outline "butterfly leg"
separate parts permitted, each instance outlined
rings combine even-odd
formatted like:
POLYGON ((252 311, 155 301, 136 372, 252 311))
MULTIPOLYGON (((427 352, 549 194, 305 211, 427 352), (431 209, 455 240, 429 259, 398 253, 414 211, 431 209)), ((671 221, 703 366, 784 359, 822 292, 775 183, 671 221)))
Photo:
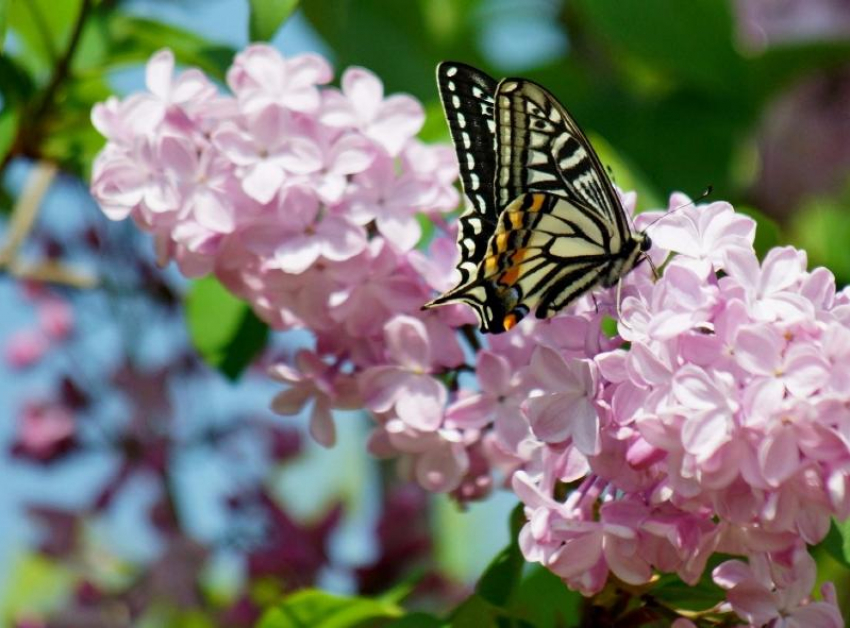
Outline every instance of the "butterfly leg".
POLYGON ((647 253, 642 254, 648 262, 652 270, 654 282, 657 282, 661 276, 657 268, 651 258, 651 256, 647 253))

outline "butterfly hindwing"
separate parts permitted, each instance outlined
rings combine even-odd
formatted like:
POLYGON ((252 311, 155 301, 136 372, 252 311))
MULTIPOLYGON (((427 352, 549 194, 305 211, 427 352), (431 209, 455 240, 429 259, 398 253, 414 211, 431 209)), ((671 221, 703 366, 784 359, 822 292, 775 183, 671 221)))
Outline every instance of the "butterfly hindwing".
POLYGON ((461 274, 461 283, 468 281, 475 273, 497 221, 498 213, 495 203, 494 183, 496 166, 495 143, 494 95, 497 83, 492 77, 466 64, 451 62, 442 62, 437 69, 437 81, 444 112, 448 123, 458 159, 461 180, 468 207, 459 220, 458 244, 461 252, 461 260, 458 268, 461 274))

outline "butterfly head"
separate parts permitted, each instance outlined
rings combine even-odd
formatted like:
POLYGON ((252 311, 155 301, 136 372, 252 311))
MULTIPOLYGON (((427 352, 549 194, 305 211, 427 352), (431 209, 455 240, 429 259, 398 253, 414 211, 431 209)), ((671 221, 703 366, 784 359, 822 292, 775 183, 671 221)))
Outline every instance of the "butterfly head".
POLYGON ((641 252, 646 253, 650 250, 652 246, 652 242, 650 237, 644 233, 639 233, 634 236, 639 244, 639 248, 641 252))

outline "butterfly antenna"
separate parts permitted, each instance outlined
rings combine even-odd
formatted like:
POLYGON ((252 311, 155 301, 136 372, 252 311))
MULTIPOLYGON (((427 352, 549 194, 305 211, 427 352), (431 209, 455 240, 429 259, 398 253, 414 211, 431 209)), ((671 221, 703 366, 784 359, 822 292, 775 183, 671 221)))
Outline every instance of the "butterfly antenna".
POLYGON ((667 212, 650 223, 643 231, 646 232, 659 221, 684 208, 693 205, 706 198, 713 192, 713 186, 709 184, 698 197, 667 212))

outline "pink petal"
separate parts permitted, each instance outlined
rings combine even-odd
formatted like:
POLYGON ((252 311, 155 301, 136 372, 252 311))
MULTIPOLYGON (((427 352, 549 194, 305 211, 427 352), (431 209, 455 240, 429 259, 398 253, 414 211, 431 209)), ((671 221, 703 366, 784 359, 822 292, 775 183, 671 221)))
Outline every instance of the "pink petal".
POLYGON ((249 169, 242 181, 242 187, 247 195, 262 204, 266 204, 272 200, 280 189, 286 177, 280 167, 264 161, 258 163, 253 167, 249 169))
POLYGON ((424 375, 408 377, 395 405, 397 416, 408 425, 420 431, 429 432, 437 430, 442 423, 445 404, 447 400, 447 393, 443 385, 430 376, 424 375))
POLYGON ((276 267, 288 273, 298 274, 302 273, 312 266, 321 255, 322 249, 320 242, 316 237, 308 235, 294 235, 289 237, 274 252, 274 262, 276 267))
POLYGON ((392 245, 397 250, 401 252, 407 252, 413 249, 419 241, 421 234, 421 227, 417 219, 411 215, 382 215, 377 218, 377 227, 380 232, 392 245))
POLYGON ((506 359, 489 351, 486 350, 479 353, 476 369, 479 383, 483 391, 496 396, 500 395, 508 391, 510 386, 511 373, 511 369, 510 365, 506 359))
POLYGON ((153 55, 146 65, 146 85, 150 91, 161 99, 166 100, 170 97, 171 83, 174 67, 174 56, 171 50, 165 49, 159 51, 153 55))
POLYGON ((567 540, 551 557, 547 562, 546 566, 557 575, 566 579, 582 575, 589 570, 602 559, 602 534, 600 532, 590 535, 583 535, 567 540))
POLYGON ((358 382, 365 406, 376 412, 387 412, 393 407, 410 374, 396 367, 384 366, 382 367, 374 367, 367 370, 358 378, 358 382))
POLYGON ((316 442, 325 447, 331 447, 335 444, 336 438, 336 432, 331 410, 331 404, 329 398, 324 395, 317 396, 313 411, 310 418, 309 429, 311 435, 316 442))
POLYGON ((343 137, 334 144, 331 153, 331 170, 336 173, 349 175, 361 172, 367 169, 375 159, 375 154, 371 145, 360 136, 352 134, 343 137))
POLYGON ((760 295, 781 291, 797 282, 804 269, 797 250, 792 247, 772 248, 768 253, 762 265, 762 273, 759 288, 760 295))
POLYGON ((763 626, 780 615, 773 595, 762 586, 758 584, 748 582, 736 586, 727 592, 727 599, 737 614, 755 625, 763 626))
POLYGON ((307 385, 297 385, 280 392, 272 399, 271 408, 275 413, 289 416, 294 415, 300 412, 316 391, 311 386, 307 385))
POLYGON ((293 57, 286 62, 287 83, 291 86, 301 88, 301 87, 327 83, 333 78, 333 70, 323 56, 312 53, 305 53, 293 57))
POLYGON ((358 226, 341 217, 333 216, 327 216, 318 227, 316 235, 321 241, 321 248, 322 254, 325 258, 336 261, 342 261, 350 258, 360 253, 366 248, 367 242, 364 230, 358 226))
POLYGON ((470 395, 455 402, 446 410, 446 426, 459 429, 475 429, 484 427, 494 420, 497 403, 492 399, 482 395, 470 395))
POLYGON ((393 95, 382 104, 367 131, 368 135, 383 145, 391 156, 398 155, 405 143, 419 132, 425 120, 425 115, 421 104, 414 98, 404 95, 393 95))
POLYGON ((377 113, 383 97, 383 87, 381 81, 371 72, 361 67, 350 67, 344 73, 341 81, 343 93, 351 102, 363 122, 372 120, 377 113))
POLYGON ((417 458, 415 469, 417 480, 422 487, 429 491, 436 492, 449 492, 457 487, 469 468, 469 459, 464 448, 456 443, 448 443, 442 446, 430 449, 417 458))
POLYGON ((759 461, 764 478, 773 486, 779 486, 797 472, 800 462, 800 454, 796 439, 795 431, 789 427, 781 426, 766 436, 759 446, 759 461))
POLYGON ((696 456, 701 461, 708 459, 726 442, 730 439, 730 417, 723 412, 708 410, 703 412, 693 413, 686 420, 682 429, 682 443, 686 451, 696 456))
POLYGON ((396 363, 412 370, 426 371, 430 369, 431 363, 431 350, 426 328, 422 321, 411 316, 399 315, 390 320, 384 327, 384 332, 389 354, 396 363))
POLYGON ((574 396, 565 394, 547 394, 530 398, 523 404, 532 430, 535 436, 542 441, 548 443, 560 443, 564 441, 572 434, 574 426, 570 420, 570 412, 573 404, 580 400, 574 396))
POLYGON ((766 325, 748 325, 740 328, 735 339, 735 358, 739 365, 751 373, 758 375, 772 376, 777 374, 781 364, 781 356, 785 346, 785 340, 783 336, 775 327, 766 325))

